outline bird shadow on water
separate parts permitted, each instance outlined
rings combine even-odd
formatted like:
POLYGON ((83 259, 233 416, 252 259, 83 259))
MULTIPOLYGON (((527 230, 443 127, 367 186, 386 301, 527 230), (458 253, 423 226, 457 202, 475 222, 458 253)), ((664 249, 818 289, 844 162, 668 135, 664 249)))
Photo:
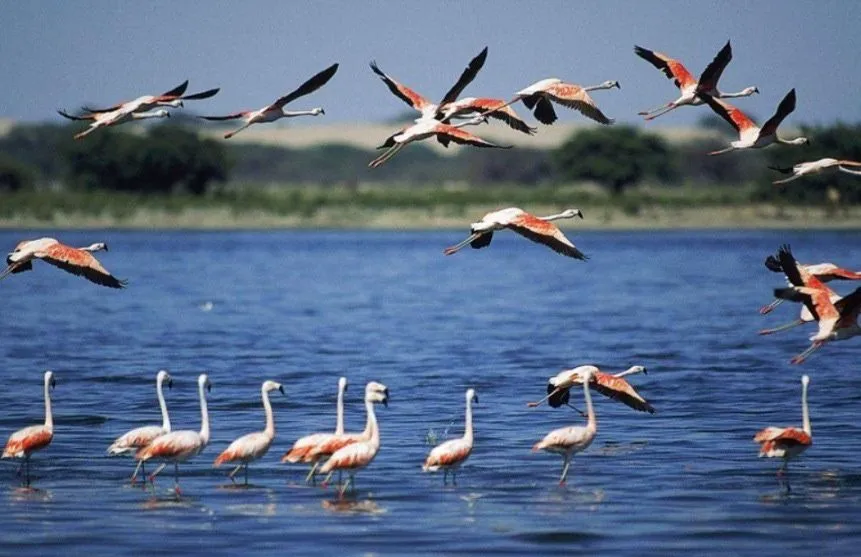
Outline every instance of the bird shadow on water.
POLYGON ((12 488, 9 494, 10 501, 15 502, 44 502, 52 500, 53 496, 52 491, 31 486, 20 485, 12 488))
POLYGON ((335 498, 321 501, 322 508, 330 512, 352 514, 364 514, 377 515, 386 513, 388 511, 379 505, 374 501, 370 499, 335 498))

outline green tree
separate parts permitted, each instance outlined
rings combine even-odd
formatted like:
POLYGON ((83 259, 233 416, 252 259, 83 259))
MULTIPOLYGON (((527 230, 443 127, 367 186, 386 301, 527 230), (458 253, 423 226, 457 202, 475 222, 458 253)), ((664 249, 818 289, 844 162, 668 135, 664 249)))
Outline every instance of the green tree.
POLYGON ((27 164, 21 162, 15 158, 0 152, 0 191, 15 191, 32 187, 35 182, 35 178, 38 173, 37 169, 27 164))
POLYGON ((614 195, 619 195, 628 187, 637 183, 648 177, 667 181, 675 179, 676 175, 671 148, 663 139, 656 135, 640 131, 632 126, 613 126, 609 127, 591 128, 576 133, 555 152, 555 161, 561 178, 568 180, 594 180, 608 187, 614 195))

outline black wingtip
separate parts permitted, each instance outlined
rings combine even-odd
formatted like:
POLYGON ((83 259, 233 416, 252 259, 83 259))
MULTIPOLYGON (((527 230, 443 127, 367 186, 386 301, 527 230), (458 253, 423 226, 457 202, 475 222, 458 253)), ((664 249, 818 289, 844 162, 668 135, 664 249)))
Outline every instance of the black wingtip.
POLYGON ((768 166, 769 169, 777 171, 785 174, 789 174, 794 170, 790 167, 784 167, 768 166))
POLYGON ((764 264, 766 268, 773 272, 782 272, 782 268, 779 262, 775 256, 770 255, 765 259, 764 264))

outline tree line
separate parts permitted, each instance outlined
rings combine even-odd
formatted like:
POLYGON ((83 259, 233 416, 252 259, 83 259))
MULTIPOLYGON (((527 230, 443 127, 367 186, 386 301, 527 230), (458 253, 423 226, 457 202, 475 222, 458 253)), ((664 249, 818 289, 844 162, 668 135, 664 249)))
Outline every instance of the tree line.
MULTIPOLYGON (((411 145, 391 163, 371 171, 365 167, 374 154, 367 150, 345 145, 324 145, 305 149, 227 142, 204 137, 188 125, 156 124, 143 131, 103 130, 81 141, 73 141, 71 126, 48 124, 20 124, 0 139, 0 192, 36 188, 77 188, 155 194, 178 192, 200 195, 228 184, 303 184, 356 186, 363 182, 425 185, 455 183, 479 186, 498 183, 528 187, 588 181, 606 188, 610 195, 621 195, 628 188, 642 184, 730 187, 753 184, 756 200, 784 199, 790 202, 823 203, 837 199, 847 203, 861 203, 861 179, 832 171, 777 187, 770 182, 783 176, 767 167, 783 167, 828 156, 861 161, 861 125, 839 123, 831 126, 803 126, 801 132, 811 140, 810 147, 777 147, 712 157, 705 154, 723 146, 735 136, 730 129, 671 142, 659 135, 631 126, 588 127, 576 132, 560 147, 550 150, 519 148, 504 151, 463 149, 455 156, 444 156, 422 145, 411 145)), ((722 130, 708 117, 700 125, 707 130, 722 130)))

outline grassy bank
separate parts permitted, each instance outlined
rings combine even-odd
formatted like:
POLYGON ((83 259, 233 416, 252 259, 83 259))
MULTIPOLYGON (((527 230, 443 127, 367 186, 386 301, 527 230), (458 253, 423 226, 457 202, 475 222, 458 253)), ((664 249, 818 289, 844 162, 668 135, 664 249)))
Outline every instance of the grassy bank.
POLYGON ((518 206, 539 214, 556 212, 561 208, 576 207, 584 211, 587 219, 573 226, 598 229, 746 227, 757 228, 828 227, 861 228, 861 206, 835 212, 825 207, 797 206, 751 203, 752 186, 729 188, 646 187, 630 191, 618 198, 610 198, 601 189, 588 186, 537 187, 508 186, 478 187, 448 186, 360 186, 356 188, 309 186, 246 187, 226 189, 201 197, 184 195, 154 196, 87 191, 45 191, 0 195, 0 228, 44 227, 49 228, 268 228, 291 227, 404 228, 461 228, 487 211, 506 206, 518 206))

